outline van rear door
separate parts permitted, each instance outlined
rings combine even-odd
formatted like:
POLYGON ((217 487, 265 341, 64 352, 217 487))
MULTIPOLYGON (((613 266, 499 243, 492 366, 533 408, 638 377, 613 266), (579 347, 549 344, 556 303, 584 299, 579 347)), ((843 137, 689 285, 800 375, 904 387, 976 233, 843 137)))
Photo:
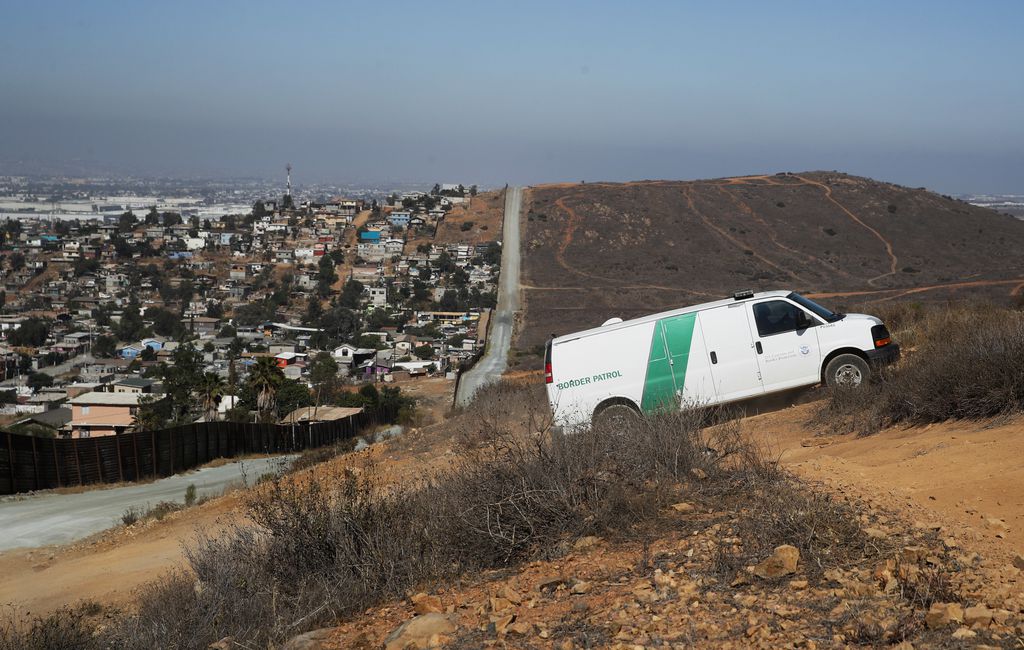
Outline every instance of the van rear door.
POLYGON ((709 360, 712 378, 715 386, 717 401, 724 402, 737 400, 762 394, 763 388, 754 346, 753 337, 746 314, 745 303, 739 303, 698 312, 709 360))

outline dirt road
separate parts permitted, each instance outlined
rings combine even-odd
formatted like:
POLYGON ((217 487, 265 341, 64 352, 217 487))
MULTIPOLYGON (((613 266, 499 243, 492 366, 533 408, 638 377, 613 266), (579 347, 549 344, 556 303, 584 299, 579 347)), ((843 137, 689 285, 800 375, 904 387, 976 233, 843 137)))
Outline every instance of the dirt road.
POLYGON ((0 503, 0 551, 70 543, 119 524, 121 515, 131 507, 145 509, 163 501, 183 503, 186 489, 190 485, 196 485, 197 498, 220 495, 226 487, 234 483, 246 482, 251 485, 262 475, 274 471, 287 464, 294 456, 259 458, 205 468, 148 483, 108 489, 97 489, 74 494, 44 493, 6 499, 0 503))
POLYGON ((460 381, 456 403, 463 406, 469 403, 478 389, 484 385, 498 380, 507 366, 507 358, 514 325, 515 315, 520 305, 520 216, 522 201, 522 187, 508 187, 506 194, 499 293, 497 307, 492 317, 486 353, 474 367, 463 375, 460 381))

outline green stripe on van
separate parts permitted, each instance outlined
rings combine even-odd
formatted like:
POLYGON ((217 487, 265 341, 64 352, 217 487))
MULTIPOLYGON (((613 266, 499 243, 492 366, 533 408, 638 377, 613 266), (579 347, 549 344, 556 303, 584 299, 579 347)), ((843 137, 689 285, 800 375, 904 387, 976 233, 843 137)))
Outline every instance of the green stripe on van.
POLYGON ((684 386, 690 348, 696 317, 695 312, 657 321, 653 332, 641 404, 641 409, 645 412, 652 412, 662 408, 676 408, 678 401, 677 395, 684 386))

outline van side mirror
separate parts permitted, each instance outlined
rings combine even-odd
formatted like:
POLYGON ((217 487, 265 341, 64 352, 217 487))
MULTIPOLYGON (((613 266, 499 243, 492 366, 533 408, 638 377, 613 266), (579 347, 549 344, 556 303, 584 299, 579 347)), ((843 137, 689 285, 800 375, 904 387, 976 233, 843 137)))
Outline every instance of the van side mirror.
POLYGON ((812 326, 812 322, 809 316, 803 310, 798 310, 796 320, 796 328, 799 330, 805 329, 812 326))

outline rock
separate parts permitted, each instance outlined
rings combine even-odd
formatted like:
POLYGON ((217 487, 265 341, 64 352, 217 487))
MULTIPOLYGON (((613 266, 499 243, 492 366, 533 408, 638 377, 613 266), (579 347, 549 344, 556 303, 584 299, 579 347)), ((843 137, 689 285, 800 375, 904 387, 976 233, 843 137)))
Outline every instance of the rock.
POLYGON ((419 649, 424 649, 430 646, 432 638, 455 631, 455 626, 446 615, 438 613, 430 613, 417 616, 399 626, 387 636, 384 642, 384 650, 404 650, 410 646, 419 649))
POLYGON ((514 605, 518 605, 522 603, 522 596, 509 586, 505 586, 499 591, 498 595, 507 600, 514 605))
POLYGON ((976 606, 965 608, 963 622, 970 627, 988 627, 991 623, 993 618, 994 612, 984 605, 976 605, 976 606))
POLYGON ((774 579, 789 575, 796 571, 800 555, 798 549, 790 545, 781 545, 774 550, 773 554, 754 567, 754 574, 763 579, 774 579))
POLYGON ((885 539, 888 537, 888 533, 881 529, 872 527, 863 529, 864 534, 870 539, 885 539))
POLYGON ((495 613, 504 611, 512 607, 512 603, 508 600, 502 597, 490 597, 489 602, 490 610, 495 613))
POLYGON ((498 635, 502 635, 506 634, 509 627, 514 621, 516 617, 514 614, 509 614, 504 616, 491 618, 491 622, 494 626, 494 630, 498 635))
POLYGON ((682 502, 671 505, 672 509, 680 513, 691 513, 696 510, 695 506, 689 503, 685 502, 682 502))
MULTIPOLYGON (((315 630, 293 637, 282 646, 282 650, 316 650, 324 646, 325 642, 331 637, 336 628, 323 628, 315 630)), ((233 643, 231 647, 236 647, 233 643)))
POLYGON ((692 468, 690 473, 694 477, 699 480, 703 480, 707 479, 707 473, 703 470, 699 468, 692 468))
POLYGON ((986 525, 990 528, 1001 531, 1005 531, 1009 530, 1008 525, 1002 519, 994 518, 990 518, 986 520, 986 525))
POLYGON ((953 622, 960 623, 964 623, 964 614, 963 609, 959 603, 933 603, 926 615, 925 619, 926 625, 930 628, 934 628, 943 627, 953 622))
POLYGON ((438 613, 443 612, 443 605, 438 597, 421 592, 411 597, 413 605, 414 612, 419 615, 430 613, 438 613))
POLYGON ((913 564, 918 562, 928 555, 928 549, 921 546, 906 546, 902 549, 901 558, 904 562, 913 564))
POLYGON ((952 638, 959 640, 962 640, 976 637, 976 632, 970 629, 965 627, 961 627, 952 634, 952 638))
POLYGON ((574 550, 586 550, 595 547, 601 542, 601 538, 594 536, 585 536, 576 541, 573 545, 574 550))
POLYGON ((744 573, 739 573, 730 584, 730 587, 736 587, 743 586, 751 584, 751 582, 748 575, 744 573))
POLYGON ((542 578, 536 583, 535 588, 536 591, 541 592, 548 590, 553 591, 566 582, 565 578, 561 576, 548 576, 542 578))
POLYGON ((528 636, 532 631, 532 625, 523 621, 516 621, 507 627, 506 633, 511 636, 528 636))
POLYGON ((808 587, 808 580, 793 580, 789 582, 790 588, 794 590, 802 590, 808 587))
POLYGON ((207 646, 208 650, 229 650, 235 646, 234 639, 230 636, 226 636, 219 640, 210 644, 207 646))
POLYGON ((570 594, 581 595, 586 594, 590 592, 592 588, 592 583, 580 580, 574 580, 570 588, 570 594))
POLYGON ((1020 555, 1016 555, 1013 560, 1013 564, 1017 569, 1024 570, 1024 556, 1020 555))

